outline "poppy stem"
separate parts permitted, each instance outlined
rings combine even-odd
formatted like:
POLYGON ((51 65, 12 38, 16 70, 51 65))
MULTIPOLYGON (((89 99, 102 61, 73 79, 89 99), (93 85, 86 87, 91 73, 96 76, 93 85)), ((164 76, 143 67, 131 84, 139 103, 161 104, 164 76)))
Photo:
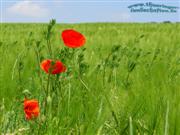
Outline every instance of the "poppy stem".
MULTIPOLYGON (((36 42, 36 48, 34 48, 35 54, 36 54, 37 64, 40 65, 40 51, 38 47, 39 47, 40 43, 41 42, 36 42)), ((38 74, 41 86, 41 90, 43 90, 43 87, 42 76, 39 68, 38 73, 38 74)), ((44 87, 44 89, 45 89, 45 88, 44 87)))
POLYGON ((47 40, 48 51, 50 56, 52 57, 52 53, 51 44, 50 40, 47 40))
POLYGON ((52 58, 52 52, 51 45, 51 41, 53 26, 55 25, 56 21, 53 19, 49 22, 48 27, 46 34, 47 34, 46 37, 47 45, 49 54, 52 58))
POLYGON ((47 97, 49 94, 49 89, 50 77, 50 72, 48 75, 47 86, 46 90, 47 92, 47 97))
POLYGON ((45 104, 45 114, 47 110, 47 100, 49 93, 49 86, 50 78, 50 74, 48 74, 48 78, 47 83, 46 91, 45 104))

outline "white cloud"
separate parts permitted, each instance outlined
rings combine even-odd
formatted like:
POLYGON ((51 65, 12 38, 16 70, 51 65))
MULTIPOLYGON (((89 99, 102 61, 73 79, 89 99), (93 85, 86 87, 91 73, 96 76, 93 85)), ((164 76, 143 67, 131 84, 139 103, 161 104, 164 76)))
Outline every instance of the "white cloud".
POLYGON ((29 0, 24 0, 26 1, 22 1, 18 2, 7 9, 8 13, 13 14, 19 15, 27 17, 38 17, 36 18, 43 17, 48 17, 50 13, 49 10, 43 7, 42 7, 36 3, 33 2, 29 0))
POLYGON ((124 12, 120 13, 116 13, 112 15, 112 19, 115 20, 122 22, 128 22, 132 20, 132 16, 128 13, 124 12))
POLYGON ((125 21, 130 19, 131 17, 131 15, 127 13, 124 13, 120 14, 121 18, 125 21))

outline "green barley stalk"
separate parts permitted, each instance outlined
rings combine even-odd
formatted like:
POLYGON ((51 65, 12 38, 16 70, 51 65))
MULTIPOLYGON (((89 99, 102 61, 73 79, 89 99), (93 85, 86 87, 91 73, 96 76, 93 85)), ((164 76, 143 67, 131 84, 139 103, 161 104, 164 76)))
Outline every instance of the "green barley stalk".
POLYGON ((130 115, 129 120, 129 131, 130 135, 133 135, 133 130, 132 117, 130 115))
POLYGON ((55 24, 56 24, 56 21, 57 20, 53 19, 49 22, 47 32, 46 31, 46 36, 45 36, 48 49, 48 52, 52 59, 53 55, 53 54, 51 46, 51 42, 52 32, 54 31, 52 31, 55 24))
POLYGON ((115 121, 117 129, 119 127, 119 123, 118 120, 117 115, 114 108, 113 107, 113 106, 106 92, 105 93, 106 86, 105 81, 105 77, 107 65, 110 58, 113 54, 114 53, 118 51, 120 46, 117 46, 113 47, 111 51, 105 60, 103 72, 103 90, 102 91, 104 95, 109 107, 111 111, 111 113, 115 121))
POLYGON ((167 101, 166 115, 165 118, 165 126, 164 135, 168 135, 168 130, 169 126, 168 122, 169 114, 169 101, 167 101))

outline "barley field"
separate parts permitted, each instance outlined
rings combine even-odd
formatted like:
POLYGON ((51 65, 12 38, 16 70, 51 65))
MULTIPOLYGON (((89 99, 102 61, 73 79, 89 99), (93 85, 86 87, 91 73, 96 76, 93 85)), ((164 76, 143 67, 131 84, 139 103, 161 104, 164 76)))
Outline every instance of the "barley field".
POLYGON ((180 135, 180 24, 176 23, 163 24, 163 23, 96 23, 72 24, 53 24, 52 22, 48 24, 19 24, 5 23, 1 24, 0 39, 0 134, 5 135, 87 135, 180 135), (83 47, 72 49, 64 45, 61 36, 61 32, 66 29, 74 29, 82 33, 86 38, 86 43, 83 47), (67 68, 66 72, 56 75, 47 75, 40 67, 40 62, 45 59, 53 59, 62 61, 67 68), (37 99, 39 104, 40 113, 38 117, 31 120, 25 118, 23 103, 25 97, 29 99, 37 99), (48 51, 50 46, 52 54, 48 51))

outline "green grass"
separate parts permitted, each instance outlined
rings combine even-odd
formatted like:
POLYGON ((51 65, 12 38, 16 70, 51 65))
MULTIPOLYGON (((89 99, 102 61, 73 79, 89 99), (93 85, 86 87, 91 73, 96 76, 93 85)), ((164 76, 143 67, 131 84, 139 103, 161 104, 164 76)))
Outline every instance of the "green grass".
POLYGON ((40 69, 39 62, 47 58, 52 58, 48 55, 46 40, 43 33, 47 30, 47 24, 1 24, 0 39, 0 133, 32 134, 65 135, 74 135, 78 134, 83 135, 114 135, 118 134, 125 135, 180 135, 180 50, 180 24, 132 24, 104 23, 95 23, 93 24, 56 24, 53 30, 51 41, 54 57, 63 61, 68 68, 68 72, 61 75, 59 79, 55 76, 50 76, 50 94, 48 98, 47 112, 44 114, 43 102, 45 99, 45 88, 47 84, 47 75, 40 69), (87 42, 84 47, 74 51, 65 47, 60 37, 62 31, 68 28, 72 28, 78 30, 86 36, 87 42), (24 98, 23 91, 27 90, 31 93, 28 98, 35 98, 39 100, 41 109, 41 116, 36 120, 26 121, 24 117, 23 106, 22 102, 24 98), (40 40, 40 47, 35 45, 40 40), (37 58, 38 51, 40 61, 37 58))

